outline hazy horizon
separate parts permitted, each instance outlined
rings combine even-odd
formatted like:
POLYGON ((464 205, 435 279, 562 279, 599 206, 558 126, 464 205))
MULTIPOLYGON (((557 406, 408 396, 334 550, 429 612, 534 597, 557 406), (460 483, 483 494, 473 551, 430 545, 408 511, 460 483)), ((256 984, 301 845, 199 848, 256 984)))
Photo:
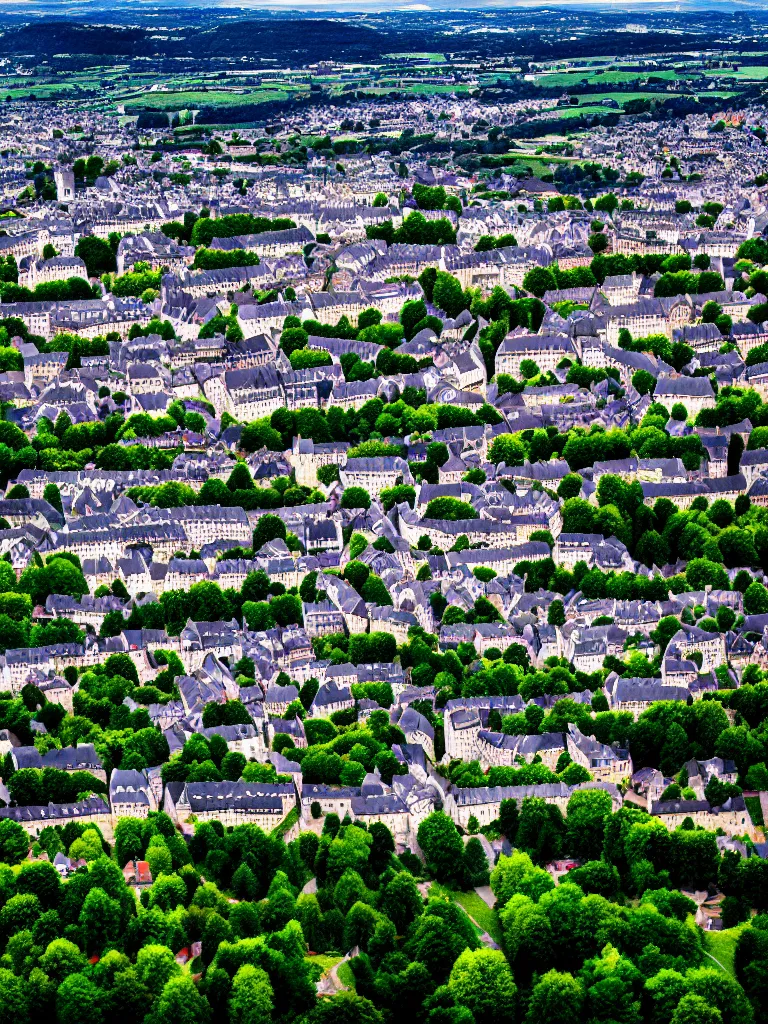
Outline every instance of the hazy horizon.
POLYGON ((308 15, 315 13, 325 16, 341 13, 451 12, 514 11, 527 8, 546 9, 566 8, 574 10, 620 13, 651 7, 656 11, 682 12, 688 10, 768 10, 768 0, 620 0, 512 0, 486 0, 470 4, 463 0, 357 0, 217 0, 213 3, 208 0, 108 0, 69 0, 65 4, 54 0, 0 0, 0 12, 66 19, 81 18, 84 14, 134 11, 144 17, 160 16, 175 9, 196 9, 210 13, 221 11, 250 13, 262 11, 271 13, 308 15))

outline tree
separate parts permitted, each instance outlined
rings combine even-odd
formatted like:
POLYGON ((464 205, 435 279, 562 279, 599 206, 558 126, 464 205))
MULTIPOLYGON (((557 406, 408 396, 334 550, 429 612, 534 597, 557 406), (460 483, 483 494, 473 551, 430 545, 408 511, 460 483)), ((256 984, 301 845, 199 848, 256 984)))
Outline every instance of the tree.
POLYGON ((722 1015, 724 1024, 748 1024, 753 1020, 752 1011, 743 989, 733 977, 714 968, 700 967, 687 971, 686 978, 692 993, 700 997, 708 1006, 719 1010, 722 1015))
POLYGON ((61 938, 51 941, 39 961, 39 966, 54 983, 60 983, 67 977, 85 969, 87 965, 86 959, 77 946, 69 940, 61 938))
POLYGON ((476 950, 466 950, 458 957, 451 971, 448 986, 456 1002, 470 1010, 477 1024, 495 1024, 499 1021, 512 1020, 515 1016, 517 989, 509 966, 502 951, 483 948, 476 950))
POLYGON ((120 932, 122 913, 119 902, 111 898, 100 888, 96 887, 90 890, 86 897, 79 915, 78 922, 83 931, 89 951, 99 953, 104 949, 106 945, 116 940, 120 932))
POLYGON ((671 1019, 670 1024, 722 1024, 723 1019, 722 1015, 718 1009, 709 1005, 706 1000, 694 993, 688 993, 682 997, 671 1019))
POLYGON ((400 872, 385 886, 381 899, 380 908, 393 922, 399 934, 404 934, 408 927, 422 911, 424 902, 413 877, 407 872, 400 872))
POLYGON ((417 836, 419 845, 425 857, 427 868, 438 882, 452 882, 461 880, 462 871, 461 866, 463 858, 463 844, 452 818, 442 812, 434 812, 419 824, 417 836))
POLYGON ((522 465, 526 457, 526 451, 523 442, 517 435, 509 434, 501 434, 494 438, 489 449, 489 461, 498 464, 502 462, 509 466, 522 465))
POLYGON ((670 556, 670 548, 666 537, 655 530, 651 529, 643 532, 638 541, 635 551, 636 558, 650 568, 654 565, 662 566, 668 563, 670 556))
POLYGON ((102 993, 96 985, 82 974, 73 974, 63 980, 59 987, 56 996, 56 1016, 60 1024, 101 1024, 103 1018, 102 993))
POLYGON ((142 947, 137 954, 136 971, 140 981, 146 985, 154 995, 162 992, 167 983, 177 977, 182 972, 173 953, 168 947, 157 944, 150 944, 142 947))
POLYGON ((565 625, 566 620, 563 602, 557 598, 550 605, 548 611, 548 624, 555 626, 561 626, 565 625))
POLYGON ((161 836, 155 836, 150 841, 145 854, 145 858, 149 864, 152 875, 155 879, 161 874, 169 874, 172 869, 172 860, 170 852, 164 840, 161 836))
POLYGON ((16 976, 12 971, 5 969, 0 969, 0 1023, 5 1024, 19 1024, 29 1018, 30 1005, 27 996, 23 979, 16 976))
POLYGON ((84 261, 88 277, 99 277, 105 273, 112 273, 117 270, 116 257, 108 241, 91 235, 87 235, 80 238, 75 249, 75 255, 84 261))
POLYGON ((272 540, 278 539, 285 540, 287 532, 283 520, 278 516, 267 513, 263 515, 258 519, 253 535, 253 550, 257 551, 265 544, 272 540))
POLYGON ((541 267, 534 267, 525 274, 523 281, 523 288, 538 298, 542 298, 547 291, 553 290, 557 290, 557 281, 552 271, 547 268, 541 267))
POLYGON ((730 568, 748 565, 758 565, 760 560, 755 547, 753 534, 736 526, 729 526, 721 531, 717 538, 717 545, 722 554, 722 558, 726 566, 730 568))
POLYGON ((519 820, 519 814, 516 800, 507 798, 501 801, 499 815, 499 825, 501 833, 504 836, 512 843, 515 837, 519 820))
POLYGON ((165 985, 153 1009, 152 1019, 155 1024, 208 1024, 211 1017, 210 1007, 189 975, 171 978, 165 985))
POLYGON ((464 869, 467 880, 472 887, 488 885, 489 880, 489 872, 488 863, 485 851, 479 839, 474 836, 466 844, 464 852, 464 869))
POLYGON ((577 474, 568 473, 561 481, 558 487, 557 492, 558 496, 564 501, 570 498, 576 497, 580 494, 583 482, 582 477, 577 474))
POLYGON ((237 970, 232 985, 232 996, 229 1001, 230 1021, 234 1024, 266 1024, 270 1021, 274 1006, 274 996, 269 977, 263 969, 249 964, 245 964, 237 970))
POLYGON ((244 755, 236 751, 230 751, 223 758, 220 768, 223 778, 227 780, 234 781, 240 779, 247 763, 244 755))
POLYGON ((425 965, 436 983, 446 981, 457 958, 464 949, 477 949, 480 944, 476 932, 469 919, 457 904, 449 901, 431 899, 428 903, 424 913, 414 924, 406 949, 409 956, 425 965))
POLYGON ((567 880, 572 881, 587 893, 593 893, 615 902, 620 890, 621 879, 617 867, 602 860, 588 861, 579 867, 571 870, 568 874, 567 880))
POLYGON ((644 395, 652 395, 655 388, 656 381, 652 374, 647 371, 641 369, 636 371, 632 376, 632 385, 639 394, 644 395))
POLYGON ((614 212, 618 207, 619 203, 617 197, 612 193, 607 193, 597 198, 594 202, 594 209, 600 211, 610 213, 614 212))
POLYGON ((29 847, 29 839, 27 833, 21 825, 11 819, 3 818, 0 822, 0 863, 11 865, 17 864, 26 858, 29 847))
POLYGON ((231 491, 246 490, 252 490, 254 487, 253 479, 246 463, 241 461, 236 463, 226 483, 227 488, 231 491))
POLYGON ((45 486, 43 494, 43 499, 48 502, 59 512, 63 515, 63 509, 61 495, 58 486, 52 483, 45 486))
POLYGON ((745 613, 751 615, 764 614, 768 613, 768 589, 761 583, 755 581, 749 585, 744 593, 744 609, 745 613))
POLYGON ((347 509, 366 509, 370 508, 371 502, 370 494, 362 487, 353 486, 345 489, 342 495, 341 503, 341 507, 347 509))
POLYGON ((584 1001, 584 992, 579 982, 569 973, 561 973, 554 970, 545 973, 533 989, 524 1024, 580 1024, 582 1017, 582 1009, 584 1001))
POLYGON ((729 589, 728 575, 722 566, 705 558, 695 558, 688 562, 685 575, 688 583, 692 589, 701 590, 708 584, 714 589, 729 589))
POLYGON ((42 773, 35 769, 22 769, 15 772, 9 781, 9 793, 18 806, 30 806, 39 805, 44 802, 44 795, 42 779, 42 773))
POLYGON ((547 804, 542 798, 528 798, 523 799, 515 845, 528 852, 537 863, 545 863, 559 855, 561 850, 564 827, 562 815, 557 806, 547 804))
POLYGON ((684 995, 689 992, 689 986, 682 974, 675 970, 663 968, 645 982, 644 991, 644 997, 649 1004, 650 1020, 659 1024, 670 1020, 675 1009, 684 995))
POLYGON ((249 629, 258 632, 274 628, 274 617, 267 601, 244 601, 241 609, 243 613, 243 617, 249 629))
POLYGON ((31 894, 37 897, 42 908, 46 910, 58 907, 62 892, 62 885, 56 869, 50 862, 40 861, 32 861, 24 864, 16 880, 16 892, 20 894, 31 894))
POLYGON ((307 1019, 309 1024, 383 1024, 384 1019, 373 1003, 369 1000, 352 992, 342 992, 334 996, 327 997, 317 1002, 315 1008, 307 1019))
POLYGON ((478 514, 471 504, 452 497, 433 498, 427 505, 424 514, 424 519, 432 519, 452 521, 457 521, 478 518, 478 514))
POLYGON ((566 819, 569 851, 575 856, 584 860, 598 859, 602 851, 605 818, 612 813, 612 802, 610 796, 605 790, 579 790, 573 793, 569 800, 566 819))
POLYGON ((404 330, 406 338, 409 340, 413 335, 415 326, 427 316, 427 308, 424 300, 410 300, 403 304, 399 318, 404 330))
POLYGON ((447 272, 439 270, 436 275, 432 300, 434 305, 445 312, 450 317, 455 317, 469 306, 460 283, 454 276, 447 272))

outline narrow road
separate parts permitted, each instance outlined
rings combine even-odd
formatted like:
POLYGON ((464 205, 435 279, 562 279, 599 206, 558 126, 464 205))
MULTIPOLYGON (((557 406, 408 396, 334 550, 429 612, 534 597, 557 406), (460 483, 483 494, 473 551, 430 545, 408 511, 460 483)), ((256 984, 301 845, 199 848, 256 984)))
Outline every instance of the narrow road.
POLYGON ((359 955, 359 947, 354 947, 336 964, 325 973, 317 983, 316 987, 318 995, 334 995, 342 991, 348 991, 349 987, 344 984, 338 976, 338 969, 342 964, 359 955))

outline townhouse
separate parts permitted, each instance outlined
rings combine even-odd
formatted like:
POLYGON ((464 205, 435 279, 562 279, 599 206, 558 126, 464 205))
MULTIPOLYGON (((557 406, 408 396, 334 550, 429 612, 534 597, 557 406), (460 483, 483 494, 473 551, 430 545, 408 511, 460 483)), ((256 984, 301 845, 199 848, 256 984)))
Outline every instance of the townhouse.
POLYGON ((278 825, 296 802, 296 796, 293 784, 278 784, 235 782, 218 782, 171 784, 166 787, 164 810, 177 822, 217 820, 225 827, 252 823, 268 833, 278 825))
POLYGON ((367 491, 372 498, 378 498, 383 490, 401 483, 413 486, 414 481, 407 461, 396 456, 358 457, 351 458, 346 454, 339 466, 339 477, 344 488, 359 487, 367 491))
POLYGON ((590 789, 598 789, 608 792, 612 799, 613 809, 618 810, 622 803, 620 792, 614 784, 602 782, 584 783, 573 787, 561 782, 524 786, 465 788, 452 788, 445 797, 444 810, 456 824, 466 829, 471 817, 475 817, 481 827, 498 820, 502 800, 515 800, 519 809, 527 798, 543 799, 547 803, 558 807, 566 815, 569 798, 573 793, 590 789))
POLYGON ((563 359, 575 361, 578 354, 571 339, 565 336, 555 335, 520 335, 510 334, 503 340, 496 353, 495 368, 497 374, 508 374, 520 378, 520 364, 526 360, 533 361, 542 372, 553 371, 563 359))

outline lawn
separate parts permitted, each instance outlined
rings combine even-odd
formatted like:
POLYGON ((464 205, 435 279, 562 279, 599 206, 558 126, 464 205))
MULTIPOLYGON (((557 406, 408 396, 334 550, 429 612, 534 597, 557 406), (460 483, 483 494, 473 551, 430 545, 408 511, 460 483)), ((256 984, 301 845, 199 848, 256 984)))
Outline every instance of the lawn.
POLYGON ((474 890, 464 892, 458 892, 454 894, 456 900, 476 923, 493 938, 496 943, 501 945, 503 936, 497 914, 474 890))
POLYGON ((754 796, 752 797, 745 797, 745 803, 750 814, 752 821, 755 826, 761 827, 765 824, 759 796, 754 796))
POLYGON ((343 959, 342 955, 319 954, 305 956, 305 959, 321 968, 325 972, 333 967, 343 959))
POLYGON ((717 961, 729 975, 734 976, 734 959, 736 944, 741 933, 747 925, 742 925, 721 931, 707 931, 703 932, 705 950, 717 961))
POLYGON ((350 965, 348 961, 341 964, 338 969, 337 975, 342 984, 351 989, 355 989, 355 978, 350 965))
POLYGON ((463 892, 450 889, 437 883, 433 883, 429 890, 429 896, 447 898, 459 904, 468 916, 478 932, 486 932, 501 946, 502 933, 495 911, 487 905, 483 899, 473 890, 463 892))

